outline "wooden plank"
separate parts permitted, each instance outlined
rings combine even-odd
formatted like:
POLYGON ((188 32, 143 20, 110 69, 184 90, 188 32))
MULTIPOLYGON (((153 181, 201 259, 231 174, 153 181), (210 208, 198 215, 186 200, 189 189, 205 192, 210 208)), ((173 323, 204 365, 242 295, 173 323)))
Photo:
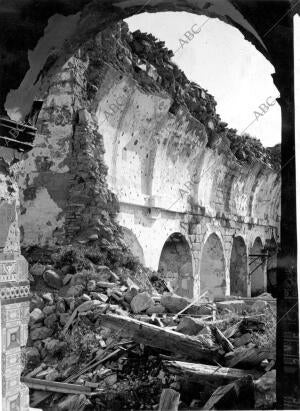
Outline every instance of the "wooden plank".
POLYGON ((210 349, 203 346, 197 338, 184 335, 175 331, 165 329, 148 323, 142 322, 132 318, 109 314, 98 314, 102 325, 112 329, 119 330, 121 335, 132 339, 137 342, 149 346, 173 352, 174 353, 193 360, 202 360, 206 363, 212 363, 220 358, 220 354, 217 352, 217 348, 210 349))
POLYGON ((218 328, 217 326, 212 326, 211 328, 213 332, 215 335, 217 341, 223 348, 225 352, 229 352, 234 350, 234 346, 233 345, 224 335, 218 328))
POLYGON ((81 385, 75 384, 69 384, 60 382, 52 381, 48 381, 35 378, 21 377, 21 382, 23 382, 30 388, 35 389, 41 391, 53 392, 57 392, 67 394, 82 394, 88 395, 91 393, 91 389, 89 387, 85 387, 81 385))
POLYGON ((163 361, 163 366, 167 368, 170 373, 182 377, 186 380, 194 382, 205 381, 217 382, 220 383, 225 382, 225 383, 237 380, 248 375, 250 375, 255 379, 260 377, 263 373, 251 370, 246 370, 215 366, 203 364, 198 364, 186 362, 178 361, 172 361, 167 360, 163 361))
POLYGON ((257 347, 249 348, 245 348, 241 349, 242 347, 233 352, 232 355, 225 360, 225 365, 231 368, 236 366, 240 364, 246 365, 251 367, 255 367, 261 363, 265 359, 274 359, 275 353, 271 351, 267 348, 255 348, 257 347))
POLYGON ((172 389, 163 389, 163 390, 161 394, 159 406, 158 411, 177 411, 178 409, 179 401, 180 397, 180 393, 172 389))
POLYGON ((247 376, 227 385, 218 387, 213 393, 202 409, 205 410, 213 410, 217 409, 221 410, 236 409, 254 409, 254 386, 252 378, 249 376, 247 376))

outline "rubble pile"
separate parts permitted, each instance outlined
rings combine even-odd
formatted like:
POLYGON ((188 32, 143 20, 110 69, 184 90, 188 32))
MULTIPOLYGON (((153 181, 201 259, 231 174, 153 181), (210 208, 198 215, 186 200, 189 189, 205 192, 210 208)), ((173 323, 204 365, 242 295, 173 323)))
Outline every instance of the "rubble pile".
POLYGON ((179 409, 218 409, 233 401, 242 407, 250 403, 252 409, 258 401, 260 408, 273 408, 275 399, 270 394, 270 386, 275 380, 275 321, 276 317, 275 302, 269 295, 246 299, 236 298, 225 298, 213 301, 204 296, 199 300, 192 301, 174 294, 153 273, 137 268, 132 270, 123 266, 107 266, 98 264, 85 257, 84 261, 68 251, 46 254, 43 261, 31 262, 30 271, 32 286, 28 344, 24 351, 25 367, 22 380, 31 388, 31 405, 47 410, 75 410, 166 409, 164 404, 179 403, 179 409), (264 377, 267 392, 265 396, 261 384, 257 390, 254 382, 264 377), (160 294, 154 284, 159 284, 160 294), (153 285, 147 276, 153 277, 153 285), (242 393, 248 391, 247 399, 242 393))
POLYGON ((275 150, 271 148, 265 148, 258 139, 247 134, 239 135, 236 129, 228 128, 228 124, 224 122, 216 111, 217 102, 214 97, 199 85, 189 80, 184 73, 172 60, 174 53, 166 47, 165 42, 159 40, 150 33, 144 33, 139 30, 130 33, 127 23, 122 22, 102 33, 106 43, 102 43, 103 51, 103 57, 120 70, 128 72, 148 91, 158 91, 162 89, 168 92, 174 100, 169 111, 175 115, 180 108, 185 108, 191 115, 205 126, 208 137, 208 146, 213 148, 217 141, 222 141, 222 146, 232 152, 239 161, 250 163, 254 161, 262 161, 276 170, 280 164, 280 145, 277 145, 275 150))

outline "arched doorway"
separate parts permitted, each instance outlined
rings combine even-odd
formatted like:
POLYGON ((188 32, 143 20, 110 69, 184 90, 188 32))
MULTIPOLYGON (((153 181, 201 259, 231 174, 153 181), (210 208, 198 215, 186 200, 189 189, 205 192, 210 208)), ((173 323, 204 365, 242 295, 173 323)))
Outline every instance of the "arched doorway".
POLYGON ((249 264, 249 272, 251 283, 251 296, 254 297, 264 292, 266 282, 265 278, 266 274, 266 260, 263 255, 263 247, 261 239, 257 237, 254 242, 249 254, 250 259, 249 264))
POLYGON ((124 240, 126 244, 131 251, 134 256, 138 259, 140 263, 145 264, 144 253, 142 247, 134 233, 129 229, 125 227, 122 227, 123 235, 124 240))
POLYGON ((166 281, 169 281, 175 292, 179 295, 190 298, 193 298, 193 274, 192 257, 189 245, 187 241, 181 233, 174 233, 168 238, 163 247, 160 258, 158 270, 166 281))
POLYGON ((233 242, 230 263, 230 294, 240 296, 247 296, 247 280, 248 276, 247 257, 247 249, 244 241, 242 237, 234 237, 233 242))
POLYGON ((225 266, 225 261, 223 249, 221 242, 218 236, 213 233, 207 239, 203 248, 201 261, 200 274, 200 285, 201 293, 207 290, 215 297, 218 296, 224 296, 226 291, 225 266))

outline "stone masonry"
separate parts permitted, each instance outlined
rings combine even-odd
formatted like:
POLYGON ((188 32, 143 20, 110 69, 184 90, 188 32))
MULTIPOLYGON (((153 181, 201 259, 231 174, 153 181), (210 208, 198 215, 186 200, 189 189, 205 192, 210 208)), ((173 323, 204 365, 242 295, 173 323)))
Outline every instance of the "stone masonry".
MULTIPOLYGON (((115 220, 136 239, 133 249, 142 250, 144 264, 155 270, 159 268, 163 246, 174 233, 180 234, 189 246, 192 281, 183 278, 184 282, 180 287, 185 295, 198 295, 207 287, 215 296, 233 293, 251 296, 251 279, 249 275, 249 251, 257 239, 265 247, 267 240, 280 241, 280 176, 270 153, 255 142, 248 143, 248 152, 238 147, 239 136, 222 121, 216 112, 216 103, 212 96, 199 86, 188 82, 183 73, 170 64, 170 53, 150 36, 149 41, 154 51, 147 62, 143 53, 143 47, 148 47, 146 37, 138 33, 133 38, 122 23, 104 31, 89 40, 62 65, 58 61, 39 77, 39 91, 36 97, 45 100, 37 122, 38 134, 34 149, 29 153, 20 170, 18 179, 22 195, 21 226, 23 247, 37 245, 50 246, 74 240, 85 241, 92 239, 108 241, 119 234, 115 220), (206 262, 207 255, 218 256, 218 264, 210 271, 206 262), (230 278, 230 266, 240 280, 230 278)), ((255 292, 264 291, 266 283, 264 278, 261 288, 255 292)))

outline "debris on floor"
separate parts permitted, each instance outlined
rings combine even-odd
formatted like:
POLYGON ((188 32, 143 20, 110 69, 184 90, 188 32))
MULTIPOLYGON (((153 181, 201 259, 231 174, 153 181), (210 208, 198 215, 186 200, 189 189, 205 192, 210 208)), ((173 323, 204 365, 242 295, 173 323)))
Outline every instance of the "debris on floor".
POLYGON ((122 409, 141 410, 160 410, 195 409, 228 409, 229 405, 239 408, 257 405, 261 410, 275 406, 274 388, 276 371, 275 342, 276 301, 267 295, 255 298, 224 297, 222 301, 212 301, 205 295, 200 299, 191 301, 166 290, 158 292, 148 279, 141 274, 138 281, 128 270, 113 270, 106 266, 90 263, 89 269, 77 269, 72 264, 64 265, 56 258, 55 263, 44 265, 40 263, 31 265, 30 272, 33 277, 28 345, 24 351, 26 365, 22 379, 31 389, 31 406, 49 410, 118 410, 122 409))

